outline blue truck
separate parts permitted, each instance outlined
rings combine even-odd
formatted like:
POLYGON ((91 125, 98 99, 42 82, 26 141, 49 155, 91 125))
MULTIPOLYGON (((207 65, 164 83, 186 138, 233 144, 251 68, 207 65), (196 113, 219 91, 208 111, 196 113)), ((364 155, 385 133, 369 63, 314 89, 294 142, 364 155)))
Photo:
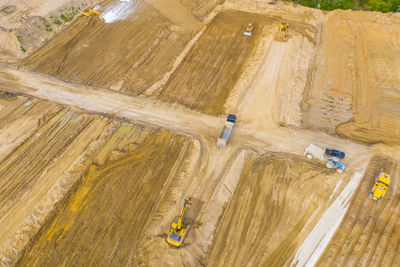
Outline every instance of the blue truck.
POLYGON ((334 149, 328 149, 328 147, 325 151, 325 154, 330 156, 339 158, 340 159, 344 159, 345 157, 345 153, 341 151, 334 149))

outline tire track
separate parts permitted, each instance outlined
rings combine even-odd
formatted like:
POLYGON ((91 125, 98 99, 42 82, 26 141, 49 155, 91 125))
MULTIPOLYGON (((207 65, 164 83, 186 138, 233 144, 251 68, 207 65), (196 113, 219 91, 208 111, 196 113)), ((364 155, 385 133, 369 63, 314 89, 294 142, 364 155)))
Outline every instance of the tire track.
MULTIPOLYGON (((389 158, 375 157, 370 162, 365 175, 358 189, 348 213, 318 263, 317 266, 368 266, 372 265, 377 266, 390 261, 390 259, 386 260, 387 248, 394 245, 398 247, 400 241, 398 233, 392 237, 392 233, 396 230, 395 226, 400 224, 400 208, 397 204, 400 196, 395 189, 399 181, 398 177, 397 163, 393 160, 389 158), (388 191, 383 198, 383 202, 379 205, 373 201, 368 199, 367 196, 373 185, 376 177, 379 173, 382 167, 385 172, 391 174, 392 181, 388 191)), ((392 262, 396 263, 396 254, 392 262)))

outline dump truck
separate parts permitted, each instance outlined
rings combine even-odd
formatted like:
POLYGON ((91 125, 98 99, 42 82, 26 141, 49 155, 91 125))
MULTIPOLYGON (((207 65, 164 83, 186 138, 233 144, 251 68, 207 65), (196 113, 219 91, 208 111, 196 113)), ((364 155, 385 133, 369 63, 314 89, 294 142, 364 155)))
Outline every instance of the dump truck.
POLYGON ((329 157, 328 160, 325 157, 326 151, 319 147, 313 144, 310 144, 305 150, 304 155, 306 155, 308 159, 316 158, 319 160, 326 162, 326 167, 330 169, 335 168, 337 168, 336 169, 338 173, 342 173, 345 169, 345 164, 341 163, 339 158, 337 157, 329 157))
POLYGON ((246 26, 246 30, 244 31, 244 35, 248 36, 252 36, 254 29, 254 27, 252 23, 250 23, 246 26))
POLYGON ((167 242, 171 245, 175 247, 181 247, 188 232, 190 228, 190 226, 184 224, 183 219, 186 209, 191 203, 191 199, 190 197, 186 197, 184 201, 184 203, 180 210, 180 212, 179 217, 175 218, 171 224, 171 227, 170 232, 167 237, 167 242))
POLYGON ((373 199, 377 201, 376 203, 378 204, 381 203, 383 197, 387 191, 391 181, 390 179, 390 175, 386 173, 381 170, 376 179, 373 187, 369 195, 368 194, 368 199, 373 199))
POLYGON ((228 143, 232 130, 236 122, 236 116, 232 114, 229 114, 221 130, 217 140, 217 145, 221 147, 225 147, 228 143))

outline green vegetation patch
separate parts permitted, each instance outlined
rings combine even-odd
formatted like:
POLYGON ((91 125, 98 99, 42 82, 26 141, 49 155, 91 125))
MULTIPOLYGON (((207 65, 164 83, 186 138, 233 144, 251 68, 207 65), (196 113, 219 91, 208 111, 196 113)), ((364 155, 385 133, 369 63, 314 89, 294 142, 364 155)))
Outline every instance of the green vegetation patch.
POLYGON ((323 10, 346 9, 361 10, 365 10, 387 12, 400 12, 400 0, 358 0, 360 1, 352 0, 289 0, 289 1, 298 3, 304 6, 315 8, 319 8, 323 10))

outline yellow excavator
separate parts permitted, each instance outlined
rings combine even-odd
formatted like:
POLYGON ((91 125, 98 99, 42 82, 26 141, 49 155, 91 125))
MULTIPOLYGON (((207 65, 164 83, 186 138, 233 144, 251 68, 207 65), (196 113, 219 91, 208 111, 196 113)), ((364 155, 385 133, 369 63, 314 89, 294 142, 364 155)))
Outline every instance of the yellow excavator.
POLYGON ((184 224, 183 221, 183 217, 186 209, 191 203, 191 199, 190 197, 186 197, 184 201, 184 203, 180 210, 180 212, 179 217, 175 218, 171 224, 171 229, 169 234, 167 238, 167 242, 171 245, 177 247, 181 247, 182 244, 188 232, 190 227, 184 224))
POLYGON ((287 40, 288 38, 288 34, 289 24, 286 22, 281 22, 280 25, 280 31, 281 33, 284 32, 284 40, 287 40))
POLYGON ((91 15, 96 14, 99 18, 100 20, 104 21, 104 19, 99 11, 101 6, 97 5, 91 9, 89 8, 82 11, 82 14, 89 17, 89 16, 93 16, 91 15))
POLYGON ((377 204, 381 203, 382 198, 385 194, 389 186, 391 181, 390 179, 390 175, 382 171, 381 171, 375 180, 374 186, 373 187, 369 195, 368 194, 368 199, 373 199, 377 201, 377 204))

